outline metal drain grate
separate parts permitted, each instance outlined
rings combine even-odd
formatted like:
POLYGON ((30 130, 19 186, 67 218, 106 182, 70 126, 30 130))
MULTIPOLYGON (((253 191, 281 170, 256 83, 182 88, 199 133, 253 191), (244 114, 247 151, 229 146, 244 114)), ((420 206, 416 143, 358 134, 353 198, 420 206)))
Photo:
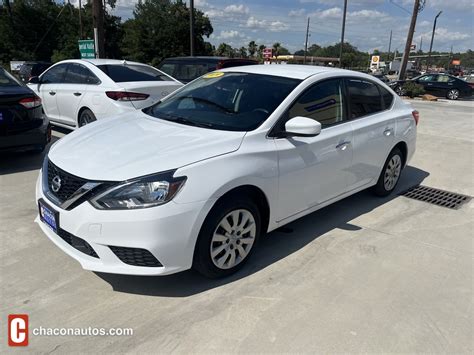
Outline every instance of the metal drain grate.
POLYGON ((427 202, 439 206, 446 207, 452 209, 458 209, 464 204, 471 200, 471 197, 469 196, 442 190, 420 185, 416 185, 400 195, 417 200, 427 202))

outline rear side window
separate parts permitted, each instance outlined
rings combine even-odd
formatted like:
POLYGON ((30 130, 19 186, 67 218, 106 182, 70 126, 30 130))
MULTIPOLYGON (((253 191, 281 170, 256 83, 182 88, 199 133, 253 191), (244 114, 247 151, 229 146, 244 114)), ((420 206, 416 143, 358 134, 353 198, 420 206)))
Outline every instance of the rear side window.
POLYGON ((44 73, 44 74, 41 78, 41 82, 45 84, 52 83, 62 83, 63 81, 64 76, 66 72, 68 64, 60 64, 53 67, 44 73))
POLYGON ((117 82, 127 82, 150 81, 170 81, 172 80, 163 73, 156 69, 152 67, 143 65, 137 65, 127 64, 125 65, 99 65, 98 68, 100 69, 114 81, 117 82))
POLYGON ((67 72, 63 83, 82 84, 97 84, 101 82, 89 69, 82 65, 77 63, 69 64, 67 72))
POLYGON ((382 97, 382 102, 383 108, 384 110, 388 109, 392 106, 393 100, 394 99, 392 94, 387 90, 383 87, 379 85, 378 88, 382 97))
POLYGON ((386 108, 382 107, 382 102, 379 91, 376 85, 368 81, 357 79, 347 79, 347 88, 350 99, 350 117, 353 119, 382 111, 386 108))
POLYGON ((322 127, 327 127, 344 121, 345 119, 343 109, 344 108, 343 95, 342 80, 338 79, 333 79, 316 84, 307 90, 292 106, 289 110, 289 115, 288 119, 298 116, 304 116, 315 120, 321 123, 322 127))

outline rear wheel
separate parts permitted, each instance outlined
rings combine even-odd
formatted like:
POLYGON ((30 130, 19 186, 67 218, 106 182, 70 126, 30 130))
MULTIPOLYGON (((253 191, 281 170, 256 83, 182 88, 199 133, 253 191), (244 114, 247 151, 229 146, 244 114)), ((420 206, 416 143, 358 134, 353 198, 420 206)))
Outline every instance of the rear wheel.
POLYGON ((78 121, 79 127, 81 127, 92 122, 96 121, 96 118, 92 111, 89 109, 85 109, 81 111, 78 121))
POLYGON ((395 188, 399 180, 403 166, 403 154, 398 147, 391 151, 385 163, 377 183, 374 188, 375 194, 382 197, 390 194, 395 188))
POLYGON ((451 89, 447 91, 446 97, 451 100, 456 100, 458 99, 460 95, 460 91, 457 89, 451 89))
POLYGON ((394 91, 398 94, 396 95, 403 96, 406 94, 406 93, 404 89, 401 85, 398 85, 395 89, 394 91))
POLYGON ((194 254, 193 267, 204 276, 211 278, 217 278, 229 275, 240 269, 249 258, 254 250, 260 234, 261 226, 261 220, 260 213, 257 206, 253 201, 243 196, 235 199, 228 199, 218 203, 211 211, 204 223, 198 238, 194 254))

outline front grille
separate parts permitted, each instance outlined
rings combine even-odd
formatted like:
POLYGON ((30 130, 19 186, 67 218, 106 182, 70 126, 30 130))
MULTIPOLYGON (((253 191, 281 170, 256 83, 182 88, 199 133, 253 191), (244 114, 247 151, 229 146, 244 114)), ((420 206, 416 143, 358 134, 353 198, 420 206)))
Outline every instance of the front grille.
POLYGON ((464 204, 471 200, 471 197, 469 196, 433 188, 421 185, 418 185, 411 188, 405 192, 400 194, 406 197, 430 203, 435 205, 452 209, 458 209, 464 204))
POLYGON ((135 266, 152 267, 162 267, 163 265, 146 249, 109 246, 112 251, 120 260, 126 264, 135 266))
POLYGON ((75 176, 64 171, 55 166, 51 161, 48 161, 48 173, 47 175, 49 192, 55 197, 62 203, 68 199, 83 185, 88 182, 88 180, 75 176), (59 177, 61 181, 61 185, 60 189, 56 192, 52 191, 51 187, 52 181, 55 176, 59 177))
POLYGON ((62 229, 59 229, 57 234, 67 243, 76 249, 80 251, 85 254, 95 258, 99 258, 98 256, 92 247, 84 240, 62 229))

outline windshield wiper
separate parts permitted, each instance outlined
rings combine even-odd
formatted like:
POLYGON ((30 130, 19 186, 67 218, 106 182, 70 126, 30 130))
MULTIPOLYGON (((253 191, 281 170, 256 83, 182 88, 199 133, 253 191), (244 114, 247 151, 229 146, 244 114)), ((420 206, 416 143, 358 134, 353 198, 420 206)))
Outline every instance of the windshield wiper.
POLYGON ((178 100, 187 99, 192 99, 198 101, 214 106, 227 113, 235 113, 235 112, 217 103, 204 98, 189 96, 181 96, 183 97, 179 97, 178 100))
POLYGON ((213 128, 214 126, 213 124, 204 122, 197 122, 184 117, 173 116, 169 115, 169 116, 165 118, 163 116, 162 118, 169 121, 175 122, 192 126, 207 128, 213 128))

